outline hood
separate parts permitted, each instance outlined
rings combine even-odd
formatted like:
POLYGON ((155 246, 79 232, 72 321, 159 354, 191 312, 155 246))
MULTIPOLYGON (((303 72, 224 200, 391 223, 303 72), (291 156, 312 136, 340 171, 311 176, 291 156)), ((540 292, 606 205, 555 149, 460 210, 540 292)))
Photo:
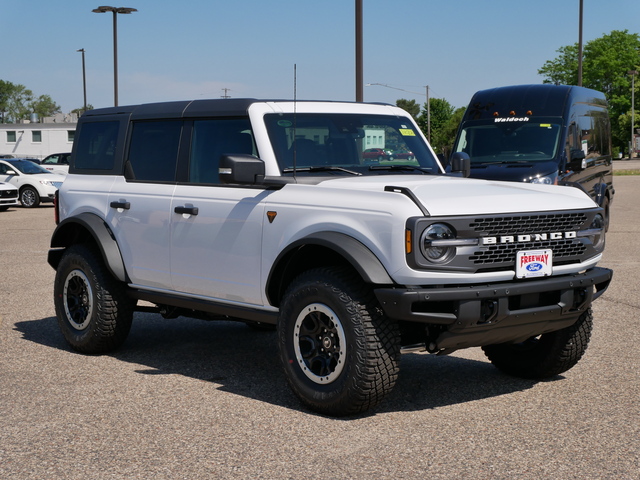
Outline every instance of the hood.
POLYGON ((67 178, 65 177, 67 176, 54 173, 39 173, 35 174, 31 174, 26 176, 33 177, 43 180, 47 180, 53 182, 62 182, 67 178))
POLYGON ((492 181, 441 176, 386 175, 371 177, 356 177, 328 180, 321 183, 323 187, 357 190, 366 190, 379 192, 384 195, 399 195, 391 192, 384 192, 385 186, 404 187, 410 189, 432 216, 452 216, 566 210, 592 208, 596 206, 593 200, 581 190, 575 187, 492 181))
POLYGON ((504 163, 471 164, 471 170, 470 177, 475 178, 493 180, 522 182, 527 181, 531 178, 538 176, 540 177, 549 175, 558 171, 558 165, 556 161, 534 162, 521 162, 515 161, 504 163))

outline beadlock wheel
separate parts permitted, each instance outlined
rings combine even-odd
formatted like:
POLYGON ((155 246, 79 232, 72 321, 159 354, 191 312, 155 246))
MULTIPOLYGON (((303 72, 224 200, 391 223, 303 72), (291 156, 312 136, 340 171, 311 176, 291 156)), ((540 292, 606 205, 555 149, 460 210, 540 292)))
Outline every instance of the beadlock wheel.
POLYGON ((306 307, 297 317, 294 327, 294 348, 296 359, 305 376, 317 384, 327 384, 333 382, 341 373, 344 367, 344 362, 346 354, 346 340, 344 331, 335 312, 326 305, 319 303, 313 303, 306 307))
POLYGON ((63 290, 63 302, 65 313, 70 325, 75 329, 79 331, 86 329, 90 322, 93 312, 94 307, 93 300, 93 291, 86 275, 81 270, 72 270, 65 279, 63 290))

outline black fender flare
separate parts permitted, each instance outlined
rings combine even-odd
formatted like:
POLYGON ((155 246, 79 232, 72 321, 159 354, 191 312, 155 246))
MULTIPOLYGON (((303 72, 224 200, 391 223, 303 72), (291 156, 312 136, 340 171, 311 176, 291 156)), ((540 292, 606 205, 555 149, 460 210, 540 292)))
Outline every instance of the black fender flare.
POLYGON ((125 282, 129 281, 120 250, 114 235, 106 222, 98 216, 92 213, 85 212, 75 216, 66 218, 56 228, 52 236, 48 256, 48 263, 56 270, 65 248, 71 246, 82 238, 83 232, 89 233, 99 248, 108 270, 119 280, 125 282))
MULTIPOLYGON (((295 241, 286 247, 276 258, 267 279, 267 296, 271 297, 273 282, 280 282, 280 276, 286 268, 286 262, 284 258, 300 247, 311 245, 320 246, 333 250, 347 261, 353 267, 366 283, 377 285, 393 285, 394 282, 383 265, 373 252, 364 244, 349 235, 337 232, 316 232, 295 241)), ((271 298, 272 304, 275 299, 271 298)))

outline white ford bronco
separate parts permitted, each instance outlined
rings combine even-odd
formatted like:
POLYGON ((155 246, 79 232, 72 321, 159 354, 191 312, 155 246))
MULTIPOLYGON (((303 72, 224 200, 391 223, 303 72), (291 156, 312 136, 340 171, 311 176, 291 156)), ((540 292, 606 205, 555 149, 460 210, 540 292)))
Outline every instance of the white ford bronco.
POLYGON ((511 375, 542 379, 571 369, 585 352, 592 328, 591 302, 607 289, 613 272, 597 266, 605 244, 603 211, 582 191, 573 187, 492 182, 467 178, 470 160, 463 152, 453 159, 453 173, 447 176, 414 120, 400 108, 378 104, 218 99, 107 108, 86 112, 79 121, 68 174, 56 202, 57 227, 52 237, 48 261, 56 271, 54 298, 59 327, 72 348, 90 354, 109 352, 125 342, 135 311, 150 308, 168 318, 180 316, 243 321, 260 328, 276 328, 281 363, 291 388, 305 405, 320 413, 337 416, 360 413, 378 404, 396 384, 401 350, 420 348, 439 355, 479 345, 493 364, 511 375), (386 151, 382 159, 363 153, 372 149, 386 151))

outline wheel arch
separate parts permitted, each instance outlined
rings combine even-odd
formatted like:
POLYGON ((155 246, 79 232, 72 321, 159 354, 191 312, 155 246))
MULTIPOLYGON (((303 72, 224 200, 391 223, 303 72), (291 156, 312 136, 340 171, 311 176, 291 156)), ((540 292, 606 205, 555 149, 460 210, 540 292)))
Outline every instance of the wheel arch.
POLYGON ((93 243, 98 247, 108 269, 113 276, 124 283, 129 281, 119 247, 109 226, 97 215, 86 212, 63 220, 56 228, 52 236, 48 258, 48 263, 56 270, 66 248, 77 243, 93 243))
POLYGON ((315 267, 331 265, 342 265, 349 266, 355 270, 366 283, 380 285, 389 285, 394 283, 387 271, 375 254, 366 246, 351 236, 336 232, 317 232, 293 242, 278 255, 272 267, 267 280, 266 292, 270 304, 279 307, 281 299, 289 283, 302 272, 315 267))

